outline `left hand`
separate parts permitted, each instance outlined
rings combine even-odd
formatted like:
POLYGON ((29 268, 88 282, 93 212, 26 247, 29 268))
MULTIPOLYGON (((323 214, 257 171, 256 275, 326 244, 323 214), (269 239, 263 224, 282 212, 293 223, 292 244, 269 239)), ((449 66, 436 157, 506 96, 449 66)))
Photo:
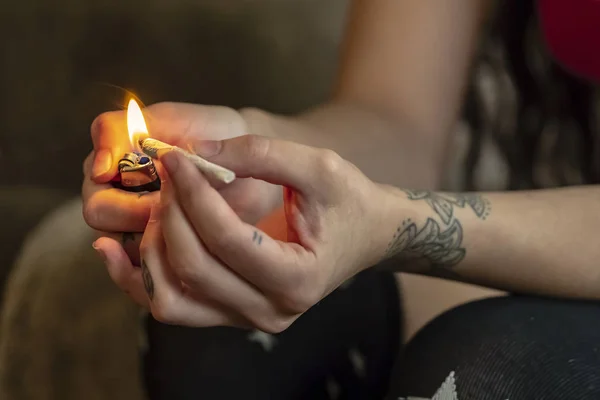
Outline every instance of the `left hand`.
POLYGON ((176 152, 167 153, 160 159, 168 174, 161 190, 161 204, 153 210, 141 244, 142 268, 134 268, 118 242, 107 238, 100 238, 94 245, 105 257, 110 276, 139 303, 148 307, 157 320, 167 323, 192 326, 252 326, 267 332, 279 332, 285 329, 300 315, 350 277, 377 262, 384 252, 391 232, 382 232, 381 227, 386 225, 386 190, 370 180, 355 167, 331 151, 258 136, 244 136, 219 142, 222 150, 211 160, 235 171, 239 177, 251 177, 284 186, 284 210, 270 217, 279 222, 271 225, 267 219, 257 226, 244 222, 192 164, 176 152), (287 232, 273 230, 271 226, 287 227, 287 232))
MULTIPOLYGON (((97 117, 91 127, 91 135, 94 149, 84 163, 84 178, 82 187, 83 215, 86 221, 99 235, 120 240, 124 245, 133 263, 139 265, 139 245, 153 205, 159 201, 159 193, 155 192, 142 195, 114 188, 110 181, 118 174, 118 162, 124 153, 132 149, 126 129, 126 111, 106 112, 97 117)), ((210 139, 226 139, 247 134, 251 118, 227 107, 177 103, 157 103, 143 109, 149 130, 154 138, 186 149, 191 148, 202 156, 210 160, 210 139)), ((220 193, 244 221, 254 224, 280 205, 280 188, 253 179, 240 179, 220 189, 220 193)))

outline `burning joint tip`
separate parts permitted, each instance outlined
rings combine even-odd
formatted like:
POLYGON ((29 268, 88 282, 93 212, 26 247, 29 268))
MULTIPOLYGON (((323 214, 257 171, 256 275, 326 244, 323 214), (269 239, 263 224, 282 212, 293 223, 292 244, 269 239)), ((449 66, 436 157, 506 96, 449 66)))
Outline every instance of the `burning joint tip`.
POLYGON ((131 139, 130 141, 134 151, 140 153, 144 152, 143 151, 143 142, 148 138, 149 138, 148 134, 142 133, 135 133, 131 135, 131 139))

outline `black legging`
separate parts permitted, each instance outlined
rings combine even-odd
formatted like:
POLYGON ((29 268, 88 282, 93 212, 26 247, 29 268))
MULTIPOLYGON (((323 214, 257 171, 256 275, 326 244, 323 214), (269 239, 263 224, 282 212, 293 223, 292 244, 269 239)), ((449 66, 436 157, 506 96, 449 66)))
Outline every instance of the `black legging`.
POLYGON ((149 351, 145 360, 147 388, 151 400, 255 400, 326 400, 337 393, 340 399, 382 399, 387 391, 391 370, 401 343, 398 295, 394 279, 390 274, 373 271, 365 271, 344 287, 335 291, 298 319, 289 329, 278 335, 275 343, 248 340, 249 332, 237 329, 221 328, 197 329, 168 326, 149 318, 148 325, 149 351), (263 347, 270 344, 273 348, 268 351, 263 347))
POLYGON ((224 328, 196 329, 167 326, 150 319, 148 325, 150 350, 145 359, 148 392, 151 400, 205 399, 236 400, 240 399, 311 400, 329 399, 354 400, 408 397, 431 397, 450 373, 455 371, 458 400, 600 399, 600 304, 560 301, 516 296, 478 301, 446 312, 426 326, 401 353, 393 373, 392 367, 400 340, 399 307, 394 278, 384 272, 368 271, 358 276, 346 289, 337 290, 303 316, 289 329, 272 341, 249 341, 247 331, 224 328), (270 344, 274 346, 269 351, 263 349, 270 344))
POLYGON ((405 348, 395 371, 389 398, 396 399, 400 396, 431 397, 451 371, 455 371, 458 400, 560 400, 600 399, 600 307, 599 303, 553 300, 529 297, 513 296, 478 301, 456 308, 438 317, 424 328, 405 348))

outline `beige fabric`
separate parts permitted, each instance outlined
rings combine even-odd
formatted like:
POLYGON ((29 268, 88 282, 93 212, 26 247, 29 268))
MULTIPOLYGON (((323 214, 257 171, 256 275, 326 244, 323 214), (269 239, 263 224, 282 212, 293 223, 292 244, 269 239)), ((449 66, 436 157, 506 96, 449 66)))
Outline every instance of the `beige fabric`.
POLYGON ((81 215, 81 200, 76 198, 60 207, 33 231, 24 246, 7 284, 0 328, 0 399, 13 400, 140 400, 144 399, 139 368, 139 310, 110 280, 102 263, 92 249, 93 233, 85 224, 81 215))

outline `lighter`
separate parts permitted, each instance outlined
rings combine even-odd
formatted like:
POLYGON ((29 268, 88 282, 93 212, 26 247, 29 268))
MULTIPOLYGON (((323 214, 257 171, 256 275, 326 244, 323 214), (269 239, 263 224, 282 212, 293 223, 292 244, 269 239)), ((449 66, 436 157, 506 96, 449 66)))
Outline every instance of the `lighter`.
MULTIPOLYGON (((160 190, 161 182, 153 162, 149 157, 137 153, 131 152, 125 154, 118 163, 118 167, 119 173, 112 182, 113 187, 129 192, 136 192, 141 196, 146 193, 160 190)), ((122 245, 129 256, 132 264, 137 266, 141 264, 141 260, 139 256, 139 247, 134 233, 123 232, 122 237, 122 245)))
POLYGON ((120 189, 131 192, 150 192, 160 190, 161 184, 160 178, 156 172, 156 168, 151 158, 143 154, 133 153, 126 153, 118 163, 119 175, 112 185, 120 189))
POLYGON ((118 165, 119 174, 112 182, 116 188, 132 192, 150 192, 160 190, 161 183, 152 159, 158 159, 160 151, 176 151, 182 154, 196 166, 205 175, 227 184, 235 180, 235 173, 223 167, 210 162, 196 155, 160 141, 149 137, 147 128, 142 111, 136 101, 132 98, 129 102, 127 109, 127 128, 132 151, 123 156, 118 165))

